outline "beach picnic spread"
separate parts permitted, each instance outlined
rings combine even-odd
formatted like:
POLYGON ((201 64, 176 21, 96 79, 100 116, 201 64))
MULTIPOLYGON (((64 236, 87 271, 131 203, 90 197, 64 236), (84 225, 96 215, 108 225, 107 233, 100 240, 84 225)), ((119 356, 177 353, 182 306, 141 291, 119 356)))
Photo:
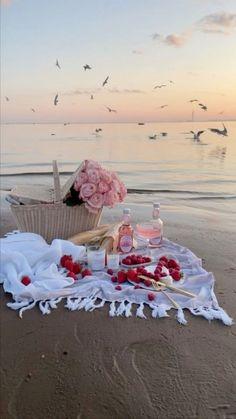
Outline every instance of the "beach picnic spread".
POLYGON ((150 314, 154 318, 168 317, 170 309, 176 309, 176 320, 183 325, 187 323, 183 310, 188 309, 194 316, 201 316, 210 321, 215 319, 220 320, 226 325, 231 326, 233 321, 218 303, 214 291, 215 276, 203 268, 200 259, 188 249, 163 237, 163 223, 160 217, 160 203, 154 203, 151 220, 138 223, 136 227, 132 227, 130 209, 124 207, 122 220, 116 224, 99 224, 103 206, 113 207, 116 202, 122 202, 126 194, 126 188, 115 173, 108 171, 92 160, 85 160, 61 189, 57 163, 53 161, 53 172, 54 188, 14 188, 8 196, 19 230, 8 234, 0 239, 1 253, 0 281, 6 294, 10 293, 13 301, 7 303, 8 308, 19 310, 19 316, 37 305, 43 314, 49 314, 64 299, 66 309, 73 311, 79 310, 92 311, 109 303, 109 317, 118 316, 147 318, 150 314))
MULTIPOLYGON (((101 307, 109 303, 109 316, 121 316, 128 317, 134 315, 143 318, 150 316, 144 309, 148 306, 152 317, 157 318, 169 316, 168 311, 173 308, 176 310, 176 317, 179 323, 186 324, 183 308, 188 309, 194 316, 201 316, 210 321, 215 319, 220 320, 226 325, 231 325, 233 321, 219 305, 214 292, 214 278, 213 274, 204 270, 199 259, 188 249, 164 238, 161 248, 156 249, 154 259, 158 259, 158 255, 167 255, 180 263, 183 279, 174 282, 174 290, 164 286, 159 290, 142 282, 137 283, 127 280, 127 276, 114 281, 114 272, 108 273, 106 268, 101 271, 88 272, 88 268, 82 262, 86 256, 86 247, 82 245, 76 245, 67 240, 55 239, 50 245, 39 235, 32 233, 15 233, 1 239, 1 263, 0 278, 5 292, 11 294, 13 301, 7 303, 8 308, 19 310, 20 318, 25 311, 31 309, 37 305, 43 314, 48 314, 55 308, 61 300, 65 298, 65 308, 72 311, 83 309, 89 312, 101 307), (65 261, 75 263, 80 273, 68 277, 68 270, 65 266, 65 261), (179 294, 179 289, 185 291, 179 294)), ((145 267, 151 271, 157 265, 152 262, 145 267)), ((121 272, 128 272, 122 267, 121 272)), ((73 268, 67 263, 69 270, 73 268)))

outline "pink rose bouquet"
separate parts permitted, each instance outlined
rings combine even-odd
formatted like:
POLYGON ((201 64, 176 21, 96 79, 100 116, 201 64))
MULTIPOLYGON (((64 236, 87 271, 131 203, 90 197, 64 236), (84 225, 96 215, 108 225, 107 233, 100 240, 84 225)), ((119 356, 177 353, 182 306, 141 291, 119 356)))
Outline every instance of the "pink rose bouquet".
POLYGON ((78 174, 71 189, 71 194, 66 203, 70 205, 80 204, 84 203, 89 212, 96 213, 104 206, 113 207, 115 203, 122 202, 126 195, 127 191, 125 186, 121 180, 118 177, 116 173, 105 169, 98 163, 92 160, 85 160, 82 164, 78 174))

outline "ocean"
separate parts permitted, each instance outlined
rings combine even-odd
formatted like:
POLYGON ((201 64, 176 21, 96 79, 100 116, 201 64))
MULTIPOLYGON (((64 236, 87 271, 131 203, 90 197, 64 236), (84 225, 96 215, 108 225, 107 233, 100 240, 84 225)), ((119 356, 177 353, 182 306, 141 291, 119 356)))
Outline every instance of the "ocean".
POLYGON ((231 229, 236 225, 235 221, 236 207, 236 122, 228 121, 224 122, 228 131, 228 136, 224 137, 210 131, 209 128, 222 128, 222 124, 220 121, 200 122, 146 123, 141 126, 137 123, 111 124, 6 124, 1 126, 1 191, 6 192, 15 184, 52 184, 52 160, 57 159, 62 185, 84 159, 92 159, 97 161, 105 167, 117 172, 125 184, 128 190, 127 203, 142 206, 158 200, 163 208, 168 211, 172 208, 185 213, 197 211, 201 214, 207 213, 212 215, 220 213, 226 216, 231 229), (199 141, 194 140, 191 131, 196 132, 204 129, 199 141), (156 135, 156 139, 148 138, 156 135), (102 129, 97 133, 98 128, 102 129))

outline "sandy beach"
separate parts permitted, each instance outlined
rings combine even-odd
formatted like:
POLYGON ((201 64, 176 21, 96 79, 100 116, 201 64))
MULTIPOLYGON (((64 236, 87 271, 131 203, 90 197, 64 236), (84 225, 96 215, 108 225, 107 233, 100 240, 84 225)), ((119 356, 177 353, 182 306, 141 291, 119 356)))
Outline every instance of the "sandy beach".
MULTIPOLYGON (((185 327, 176 322, 173 309, 169 318, 153 319, 147 314, 147 320, 137 318, 133 316, 129 318, 108 318, 108 305, 91 313, 82 311, 70 312, 63 307, 63 303, 48 316, 43 316, 37 308, 26 312, 21 320, 16 312, 7 308, 6 304, 11 298, 1 290, 1 418, 8 419, 147 419, 216 419, 236 419, 236 325, 228 327, 217 321, 210 323, 201 317, 195 317, 186 312, 188 323, 185 327)), ((191 216, 186 214, 179 218, 167 213, 165 221, 165 236, 187 247, 203 260, 203 267, 215 274, 215 292, 219 303, 231 317, 236 318, 235 299, 236 293, 235 276, 236 272, 235 251, 235 235, 229 227, 224 230, 224 223, 210 225, 207 217, 192 223, 191 216)), ((1 237, 16 226, 7 206, 2 206, 1 223, 1 237)), ((116 209, 111 213, 104 211, 102 222, 110 222, 119 215, 116 209)), ((136 219, 148 215, 137 207, 136 219)))

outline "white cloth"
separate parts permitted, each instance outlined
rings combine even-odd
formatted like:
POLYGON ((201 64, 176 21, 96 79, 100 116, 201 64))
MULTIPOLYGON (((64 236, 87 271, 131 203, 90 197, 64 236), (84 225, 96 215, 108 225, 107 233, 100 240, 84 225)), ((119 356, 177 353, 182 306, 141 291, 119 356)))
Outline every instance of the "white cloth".
MULTIPOLYGON (((102 307, 106 301, 110 303, 109 316, 124 315, 128 318, 136 308, 136 316, 145 318, 144 305, 149 306, 153 317, 161 317, 168 316, 167 311, 175 307, 162 292, 155 292, 155 298, 152 302, 148 300, 148 293, 152 290, 140 289, 134 289, 133 285, 128 282, 121 284, 122 290, 116 290, 116 283, 111 282, 110 277, 106 272, 101 272, 76 280, 66 276, 66 270, 60 266, 60 259, 63 254, 70 254, 74 262, 83 259, 87 249, 83 246, 77 246, 68 241, 56 239, 51 245, 47 244, 41 236, 31 233, 19 233, 11 234, 4 238, 0 239, 0 255, 1 259, 0 272, 0 280, 6 293, 11 293, 14 302, 7 303, 8 307, 19 311, 20 318, 24 311, 33 307, 38 303, 43 314, 48 314, 62 299, 66 298, 65 307, 71 310, 78 310, 83 308, 87 311, 91 311, 98 307, 102 307), (31 280, 30 284, 26 286, 20 283, 23 275, 29 276, 31 280)), ((194 293, 197 297, 191 298, 166 290, 179 306, 176 317, 180 323, 186 324, 183 309, 188 308, 193 315, 200 315, 209 320, 218 319, 228 326, 234 322, 218 304, 214 291, 214 276, 202 268, 201 261, 190 250, 175 243, 165 239, 161 248, 161 254, 171 254, 179 260, 184 276, 184 284, 175 283, 176 287, 181 287, 190 292, 194 293)))

